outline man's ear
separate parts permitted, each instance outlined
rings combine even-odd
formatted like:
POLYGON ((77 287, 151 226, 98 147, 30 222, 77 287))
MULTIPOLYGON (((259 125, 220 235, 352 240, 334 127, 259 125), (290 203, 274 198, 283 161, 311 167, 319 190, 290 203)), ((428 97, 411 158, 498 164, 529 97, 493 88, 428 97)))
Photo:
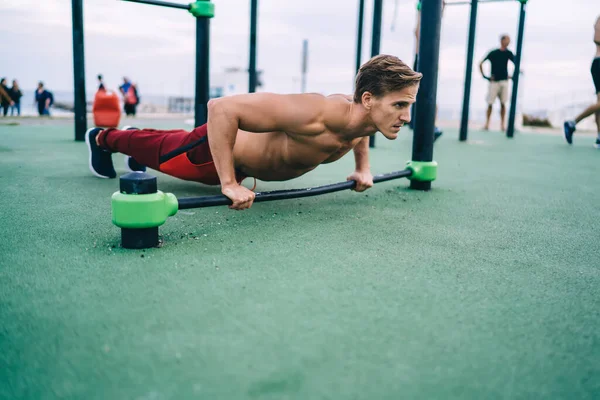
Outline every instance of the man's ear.
POLYGON ((361 101, 364 107, 368 110, 370 110, 372 106, 373 98, 373 97, 372 93, 366 91, 362 94, 361 99, 361 101))

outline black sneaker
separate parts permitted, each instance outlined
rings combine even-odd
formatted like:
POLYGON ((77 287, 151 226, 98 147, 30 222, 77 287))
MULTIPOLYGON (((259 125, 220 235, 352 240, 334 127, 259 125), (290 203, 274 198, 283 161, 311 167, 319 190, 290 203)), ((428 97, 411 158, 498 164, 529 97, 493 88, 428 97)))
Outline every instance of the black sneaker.
POLYGON ((595 148, 600 149, 600 138, 597 138, 594 145, 595 148))
POLYGON ((574 121, 565 121, 564 124, 564 132, 565 138, 568 144, 572 144, 572 138, 573 134, 576 130, 576 125, 574 121))
POLYGON ((110 151, 103 149, 97 145, 96 140, 97 135, 103 130, 100 128, 91 128, 85 133, 85 138, 89 151, 89 167, 92 173, 98 177, 103 178, 115 178, 117 175, 112 162, 112 154, 110 151))
MULTIPOLYGON (((125 165, 125 169, 129 172, 145 172, 147 167, 143 165, 136 161, 133 157, 129 156, 126 155, 124 161, 125 165)), ((125 126, 120 129, 123 130, 138 130, 138 128, 130 126, 125 126)))
POLYGON ((443 135, 443 131, 442 131, 437 127, 435 127, 434 130, 434 142, 440 137, 443 135))

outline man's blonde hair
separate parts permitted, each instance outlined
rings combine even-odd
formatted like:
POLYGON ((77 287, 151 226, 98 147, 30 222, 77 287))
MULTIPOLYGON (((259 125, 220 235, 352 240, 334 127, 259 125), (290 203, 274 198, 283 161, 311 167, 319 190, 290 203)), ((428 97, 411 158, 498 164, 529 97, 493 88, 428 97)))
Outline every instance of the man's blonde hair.
POLYGON ((379 55, 374 57, 362 65, 356 77, 355 85, 355 89, 353 101, 360 104, 363 93, 369 92, 376 97, 381 97, 391 92, 400 90, 413 85, 418 85, 422 77, 421 73, 415 71, 397 57, 389 55, 379 55))

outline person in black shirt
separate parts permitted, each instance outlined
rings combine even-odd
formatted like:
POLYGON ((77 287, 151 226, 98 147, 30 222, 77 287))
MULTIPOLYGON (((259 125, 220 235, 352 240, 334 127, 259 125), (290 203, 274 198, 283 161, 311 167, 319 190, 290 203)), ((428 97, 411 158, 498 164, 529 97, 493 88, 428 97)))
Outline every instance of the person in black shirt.
POLYGON ((17 116, 20 116, 21 111, 20 106, 20 100, 23 95, 22 91, 21 91, 19 86, 17 80, 13 80, 12 85, 10 89, 9 95, 14 103, 11 107, 11 111, 10 115, 13 116, 14 112, 16 111, 17 116))
POLYGON ((572 144, 572 136, 576 129, 576 124, 582 120, 594 114, 595 116, 598 133, 594 146, 600 150, 600 17, 598 17, 594 27, 594 42, 596 46, 596 54, 591 67, 591 73, 594 84, 597 97, 597 102, 589 106, 573 120, 564 121, 564 132, 566 141, 570 144, 572 144))
POLYGON ((44 88, 43 82, 38 82, 38 88, 35 92, 35 101, 37 104, 38 112, 40 116, 50 116, 50 108, 54 101, 52 93, 44 88))
POLYGON ((490 81, 488 92, 487 101, 488 105, 484 129, 488 131, 492 111, 492 107, 496 99, 499 98, 501 105, 501 128, 503 132, 505 128, 506 103, 508 100, 508 91, 509 85, 508 80, 512 78, 508 73, 508 60, 514 62, 515 58, 514 54, 507 48, 510 43, 510 37, 507 35, 502 35, 500 39, 501 45, 499 49, 492 50, 480 63, 480 70, 483 77, 490 81), (483 69, 483 65, 488 59, 491 64, 491 72, 490 76, 486 76, 483 69))
POLYGON ((10 90, 6 84, 6 78, 1 78, 0 81, 0 103, 3 115, 4 116, 6 117, 8 112, 9 107, 14 105, 14 101, 11 99, 10 94, 10 90))

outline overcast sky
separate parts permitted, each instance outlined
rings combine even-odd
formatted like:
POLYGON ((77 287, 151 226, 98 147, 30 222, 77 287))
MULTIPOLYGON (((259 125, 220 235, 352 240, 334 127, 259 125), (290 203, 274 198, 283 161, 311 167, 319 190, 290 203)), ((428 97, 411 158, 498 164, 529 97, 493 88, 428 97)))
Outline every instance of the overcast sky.
MULTIPOLYGON (((95 74, 103 73, 108 86, 117 88, 123 76, 128 76, 139 85, 141 94, 177 95, 193 95, 195 67, 195 20, 187 11, 112 0, 84 0, 85 60, 88 97, 95 93, 95 74)), ((264 90, 284 93, 300 91, 302 40, 309 39, 307 90, 326 94, 352 91, 355 61, 358 0, 259 0, 257 66, 264 71, 264 90)), ((521 99, 526 108, 557 107, 581 99, 593 99, 594 91, 589 69, 596 50, 593 41, 593 25, 600 12, 600 0, 530 0, 527 9, 524 49, 522 64, 521 99)), ((51 90, 73 90, 71 0, 0 0, 0 76, 18 79, 24 89, 34 88, 38 80, 43 80, 51 90)), ((223 79, 223 69, 230 67, 247 68, 249 41, 249 0, 214 0, 216 16, 211 21, 211 45, 210 66, 213 83, 223 79)), ((462 101, 470 6, 452 6, 445 9, 442 29, 438 101, 441 107, 459 107, 462 101)), ((520 5, 516 0, 499 3, 479 4, 472 102, 483 101, 487 85, 477 72, 477 63, 492 49, 498 46, 500 33, 508 33, 513 39, 510 49, 515 50, 520 5)), ((384 0, 381 52, 396 55, 412 65, 414 51, 415 0, 384 0)), ((366 0, 363 61, 369 59, 373 1, 366 0)))

